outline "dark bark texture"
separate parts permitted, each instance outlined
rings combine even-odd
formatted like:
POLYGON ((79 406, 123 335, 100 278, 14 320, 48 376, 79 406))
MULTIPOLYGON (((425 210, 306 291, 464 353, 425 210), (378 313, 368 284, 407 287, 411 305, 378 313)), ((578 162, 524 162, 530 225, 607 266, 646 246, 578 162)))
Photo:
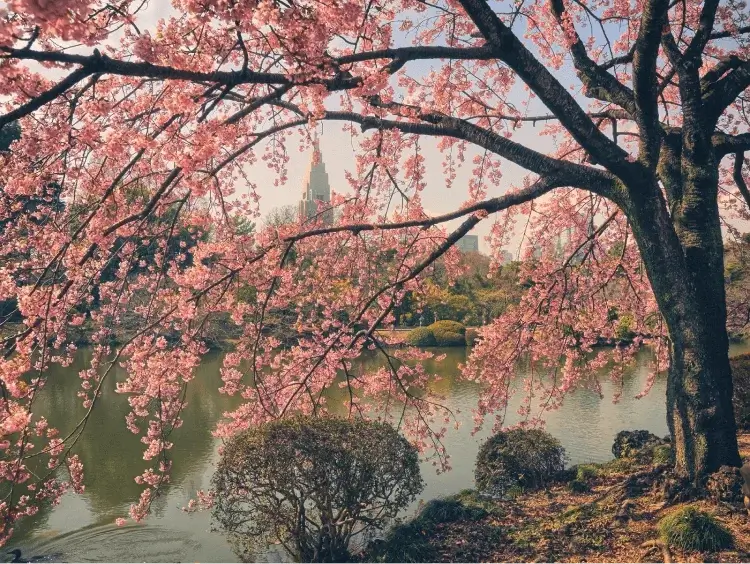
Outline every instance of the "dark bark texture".
POLYGON ((666 202, 657 191, 648 191, 657 197, 634 200, 628 212, 649 278, 668 327, 671 344, 667 396, 668 425, 674 442, 677 473, 695 481, 724 465, 740 466, 732 401, 732 381, 728 358, 728 341, 723 281, 723 250, 718 218, 699 230, 691 229, 680 238, 667 209, 666 202), (684 240, 690 241, 691 246, 685 246, 684 240))

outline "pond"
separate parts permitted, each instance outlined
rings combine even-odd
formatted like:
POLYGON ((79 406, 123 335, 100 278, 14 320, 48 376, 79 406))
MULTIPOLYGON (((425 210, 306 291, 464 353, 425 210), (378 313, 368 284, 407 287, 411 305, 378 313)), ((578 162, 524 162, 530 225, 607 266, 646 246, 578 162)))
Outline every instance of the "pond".
MULTIPOLYGON (((172 482, 166 493, 152 505, 152 515, 143 523, 116 527, 113 520, 126 515, 130 504, 140 495, 141 487, 132 480, 147 464, 142 460, 143 443, 125 428, 124 418, 129 409, 125 397, 115 393, 113 379, 104 393, 103 409, 95 410, 86 433, 76 448, 87 470, 84 495, 67 494, 56 508, 42 507, 38 514, 20 523, 8 549, 19 547, 25 556, 52 555, 56 561, 163 562, 168 561, 229 562, 238 560, 222 534, 212 531, 210 512, 187 514, 181 510, 197 490, 209 488, 219 443, 210 433, 224 412, 236 406, 239 400, 218 394, 220 354, 208 355, 188 389, 183 426, 174 433, 172 482)), ((622 400, 614 405, 611 400, 614 387, 603 377, 603 400, 592 391, 578 390, 567 398, 561 409, 546 414, 547 430, 561 441, 568 453, 571 464, 611 460, 611 447, 615 434, 622 429, 646 429, 660 436, 667 434, 665 415, 665 378, 659 377, 650 393, 642 399, 634 399, 646 381, 649 351, 641 351, 636 364, 626 375, 622 400)), ((431 362, 428 369, 443 376, 434 390, 447 398, 447 406, 460 412, 461 428, 449 431, 445 440, 453 470, 437 475, 430 462, 423 464, 422 471, 426 486, 421 496, 425 501, 473 486, 473 464, 481 441, 490 434, 487 429, 472 437, 472 409, 476 404, 479 386, 456 378, 459 364, 466 361, 467 349, 439 350, 447 356, 441 363, 431 362)), ((79 421, 84 411, 76 394, 80 381, 76 374, 87 362, 90 352, 82 350, 73 366, 50 373, 47 386, 39 397, 35 412, 64 432, 79 421)), ((749 344, 732 345, 731 354, 750 351, 749 344)), ((264 558, 274 561, 285 559, 282 553, 272 550, 264 558)), ((507 411, 509 424, 515 416, 515 407, 507 411)), ((378 362, 369 357, 361 362, 378 362)))

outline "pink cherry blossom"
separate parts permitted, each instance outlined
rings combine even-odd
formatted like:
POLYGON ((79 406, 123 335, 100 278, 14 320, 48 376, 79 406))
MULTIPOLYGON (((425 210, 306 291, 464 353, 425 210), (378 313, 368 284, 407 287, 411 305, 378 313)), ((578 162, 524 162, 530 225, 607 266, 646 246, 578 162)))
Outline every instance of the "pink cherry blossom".
MULTIPOLYGON (((231 326, 238 339, 222 360, 220 392, 243 399, 213 430, 220 439, 290 413, 331 413, 326 394, 341 393, 348 417, 376 417, 398 426, 442 472, 451 467, 442 439, 456 421, 425 366, 432 352, 396 346, 376 331, 397 321, 394 311, 408 296, 417 303, 428 294, 438 264, 453 281, 463 272, 455 241, 479 224, 488 224, 493 272, 509 249, 523 261, 518 274, 524 297, 482 329, 461 376, 483 385, 474 423, 502 427, 512 393, 521 395, 522 425, 537 424, 570 393, 584 387, 602 395, 602 383, 590 375, 605 366, 621 397, 624 373, 644 344, 655 352, 646 388, 681 355, 714 338, 724 367, 726 330, 741 331, 748 325, 748 287, 723 294, 722 236, 739 240, 742 221, 750 220, 749 120, 743 98, 749 86, 750 26, 743 2, 698 3, 526 1, 505 14, 482 0, 379 0, 370 3, 173 0, 169 14, 154 25, 138 0, 13 0, 0 10, 0 125, 4 136, 17 121, 22 133, 0 157, 0 301, 13 304, 22 323, 0 320, 0 481, 29 488, 0 502, 0 544, 7 542, 18 519, 85 487, 84 469, 74 450, 79 433, 88 433, 91 412, 107 409, 103 388, 118 368, 127 374, 115 387, 131 407, 122 424, 141 438, 147 468, 135 479, 144 489, 129 511, 140 522, 169 484, 174 430, 181 426, 186 394, 206 353, 211 327, 231 326), (323 125, 339 127, 340 139, 355 155, 323 213, 269 226, 260 214, 263 191, 285 189, 293 150, 309 151, 323 125), (52 366, 70 366, 82 331, 92 344, 90 365, 80 372, 77 397, 88 414, 71 435, 58 432, 34 411, 52 366), (451 191, 456 211, 440 215, 429 213, 436 173, 451 191), (353 359, 371 350, 383 363, 354 369, 353 359), (680 348, 692 337, 683 320, 701 318, 702 337, 680 348), (700 194, 688 173, 705 156, 700 194), (714 235, 703 240, 690 230, 699 222, 714 235), (32 473, 28 460, 38 458, 49 474, 32 473), (703 262, 713 260, 708 277, 694 274, 703 262), (515 376, 522 361, 530 366, 524 381, 515 376), (690 128, 703 119, 711 130, 690 128)), ((213 493, 202 491, 186 510, 211 506, 213 493)))

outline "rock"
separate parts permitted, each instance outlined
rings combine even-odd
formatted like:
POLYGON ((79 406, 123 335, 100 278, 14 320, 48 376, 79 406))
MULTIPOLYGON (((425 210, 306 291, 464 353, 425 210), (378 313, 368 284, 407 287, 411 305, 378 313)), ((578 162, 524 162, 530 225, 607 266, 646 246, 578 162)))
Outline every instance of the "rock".
POLYGON ((707 477, 706 488, 712 500, 719 502, 735 503, 741 501, 743 497, 743 480, 738 468, 727 466, 722 466, 715 472, 707 477))
POLYGON ((615 438, 612 449, 615 458, 629 458, 633 457, 640 451, 647 447, 656 446, 664 443, 664 440, 645 430, 637 430, 633 431, 620 431, 615 438))

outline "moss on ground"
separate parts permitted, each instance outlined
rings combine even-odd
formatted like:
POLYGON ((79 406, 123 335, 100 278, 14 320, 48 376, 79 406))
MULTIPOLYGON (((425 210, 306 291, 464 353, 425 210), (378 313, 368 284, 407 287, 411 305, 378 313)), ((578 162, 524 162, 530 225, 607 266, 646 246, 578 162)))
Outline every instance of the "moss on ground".
POLYGON ((731 533, 712 515, 693 506, 685 506, 672 511, 662 518, 658 525, 658 530, 662 540, 670 546, 689 551, 701 551, 714 552, 729 548, 733 545, 733 539, 731 533))

